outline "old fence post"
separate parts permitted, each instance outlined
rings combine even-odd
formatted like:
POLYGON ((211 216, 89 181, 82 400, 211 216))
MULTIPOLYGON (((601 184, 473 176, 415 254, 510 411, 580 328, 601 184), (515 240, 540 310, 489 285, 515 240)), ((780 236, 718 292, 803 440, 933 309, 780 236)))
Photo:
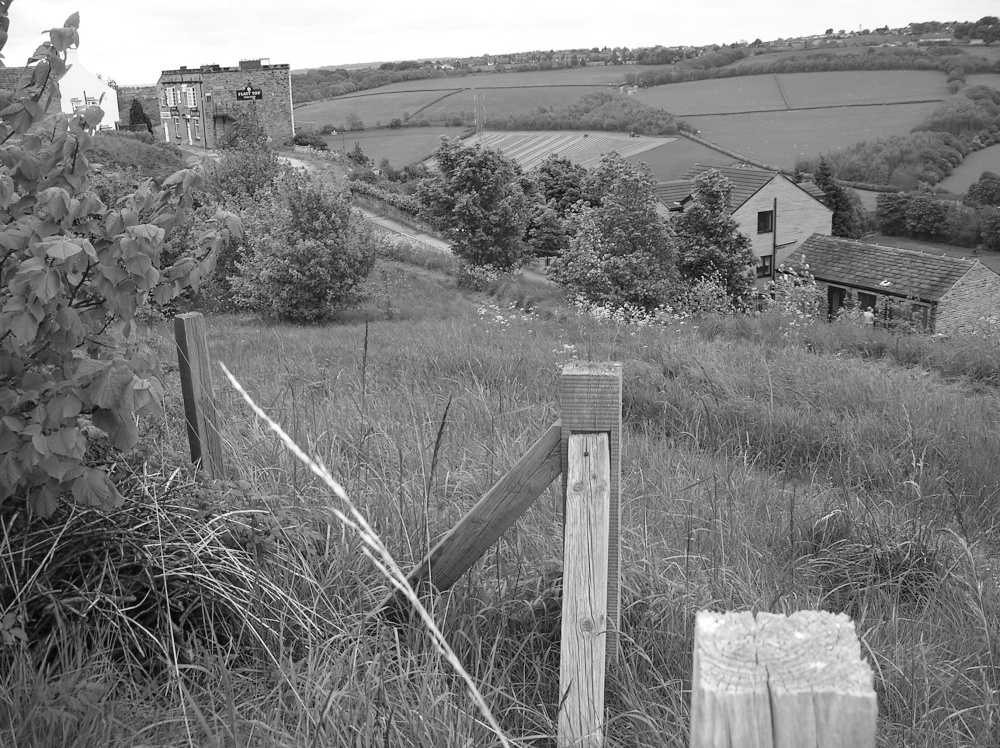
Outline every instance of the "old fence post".
POLYGON ((190 446, 192 463, 201 465, 210 479, 224 477, 223 451, 219 427, 219 420, 211 377, 211 364, 207 345, 203 315, 195 311, 176 316, 174 323, 185 415, 190 446))
POLYGON ((697 614, 694 647, 690 748, 800 748, 811 745, 826 748, 874 748, 877 710, 871 667, 861 657, 860 643, 848 616, 819 611, 799 611, 789 616, 746 612, 717 613, 702 611, 697 614))
POLYGON ((565 508, 562 626, 560 673, 560 709, 558 721, 558 746, 603 746, 605 667, 617 657, 620 596, 620 504, 621 364, 572 363, 564 368, 561 384, 562 447, 565 508))

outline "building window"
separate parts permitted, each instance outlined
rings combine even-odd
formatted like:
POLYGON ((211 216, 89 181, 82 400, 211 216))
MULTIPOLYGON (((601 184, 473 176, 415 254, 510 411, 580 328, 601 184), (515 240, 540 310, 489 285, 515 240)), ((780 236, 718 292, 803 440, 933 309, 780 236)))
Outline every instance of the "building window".
POLYGON ((160 104, 161 108, 167 108, 168 106, 167 88, 162 88, 159 93, 160 93, 160 104))
POLYGON ((174 117, 173 120, 174 135, 176 139, 180 140, 182 136, 180 128, 180 117, 174 117))
POLYGON ((199 117, 193 118, 194 132, 194 137, 197 141, 201 139, 201 125, 199 117))
POLYGON ((929 326, 929 307, 925 305, 915 303, 911 305, 910 316, 911 323, 920 328, 926 330, 929 326))
POLYGON ((196 104, 195 93, 194 89, 192 87, 188 87, 185 92, 186 98, 186 104, 188 108, 195 108, 196 104))
POLYGON ((757 278, 768 278, 772 276, 773 272, 773 255, 764 255, 759 258, 759 263, 757 267, 757 278))
POLYGON ((828 314, 831 319, 834 318, 845 305, 846 297, 846 289, 842 287, 831 286, 828 286, 828 314))
POLYGON ((758 225, 757 230, 758 234, 769 233, 774 232, 774 210, 758 212, 758 225))
POLYGON ((858 302, 858 307, 862 312, 870 308, 874 311, 877 307, 877 299, 876 295, 862 292, 858 292, 857 296, 858 302))
POLYGON ((177 105, 177 101, 174 87, 173 86, 165 88, 166 104, 169 108, 177 105))

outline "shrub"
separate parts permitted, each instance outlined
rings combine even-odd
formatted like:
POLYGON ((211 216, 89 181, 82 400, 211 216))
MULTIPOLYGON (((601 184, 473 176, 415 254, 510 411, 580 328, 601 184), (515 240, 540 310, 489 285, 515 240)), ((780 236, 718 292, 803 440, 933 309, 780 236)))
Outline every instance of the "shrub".
MULTIPOLYGON (((36 62, 0 115, 0 205, 6 218, 0 236, 0 414, 0 504, 12 500, 25 503, 29 514, 52 515, 62 498, 70 495, 83 504, 111 509, 122 499, 104 467, 89 464, 86 458, 95 427, 107 434, 109 447, 128 452, 138 441, 137 415, 158 413, 162 392, 155 355, 132 336, 132 322, 150 295, 163 304, 190 286, 196 286, 206 269, 190 254, 168 268, 161 263, 165 239, 183 222, 202 177, 190 169, 173 174, 159 188, 149 179, 109 210, 88 183, 88 151, 99 141, 149 147, 128 138, 92 136, 104 113, 95 106, 80 114, 51 116, 29 136, 25 134, 43 118, 39 101, 55 92, 55 82, 65 72, 64 51, 79 41, 77 13, 43 43, 32 59, 36 62)), ((217 214, 195 248, 208 260, 240 226, 232 215, 217 214)))
POLYGON ((329 149, 326 142, 318 133, 312 132, 299 132, 293 137, 293 145, 305 146, 324 151, 329 149))
POLYGON ((148 133, 137 133, 126 131, 105 131, 93 135, 90 161, 101 164, 104 168, 119 169, 133 168, 160 181, 186 166, 184 155, 175 145, 166 143, 153 142, 148 133))
POLYGON ((375 265, 376 243, 369 225, 353 214, 346 193, 328 191, 302 173, 289 173, 282 178, 277 190, 263 197, 247 217, 247 237, 244 260, 239 263, 239 274, 230 280, 235 299, 239 305, 266 318, 305 322, 320 322, 358 299, 359 286, 375 265))

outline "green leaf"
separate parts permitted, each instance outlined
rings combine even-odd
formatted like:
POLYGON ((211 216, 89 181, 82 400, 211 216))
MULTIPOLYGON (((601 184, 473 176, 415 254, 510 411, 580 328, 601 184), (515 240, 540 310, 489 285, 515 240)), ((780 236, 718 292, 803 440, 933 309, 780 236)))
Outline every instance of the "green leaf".
POLYGON ((79 428, 73 427, 67 427, 47 435, 46 440, 49 453, 82 461, 86 448, 86 441, 80 432, 79 428))
POLYGON ((93 405, 100 408, 111 409, 131 408, 131 387, 135 376, 125 363, 121 361, 116 361, 96 378, 86 389, 93 405), (125 398, 127 392, 129 397, 125 398))
POLYGON ((33 181, 37 181, 41 179, 42 175, 39 165, 30 155, 26 154, 21 158, 19 165, 19 169, 26 179, 33 181))
POLYGON ((71 489, 73 496, 79 503, 100 508, 106 510, 111 510, 121 503, 122 497, 114 485, 103 471, 96 469, 87 469, 84 474, 74 480, 71 489))
POLYGON ((39 487, 30 495, 28 502, 29 509, 34 513, 44 517, 52 516, 58 507, 59 492, 57 488, 47 484, 39 487))
POLYGON ((79 29, 80 20, 80 16, 79 12, 75 12, 70 15, 64 23, 64 27, 74 29, 79 29))
POLYGON ((60 187, 51 187, 41 191, 37 194, 36 211, 40 210, 44 210, 52 220, 59 221, 68 215, 70 208, 70 195, 66 190, 60 187))
POLYGON ((55 298, 61 293, 62 287, 62 278, 58 271, 52 268, 46 268, 44 272, 39 273, 32 278, 30 282, 30 286, 32 290, 42 302, 48 302, 55 298))
MULTIPOLYGON (((44 240, 41 244, 45 249, 46 256, 55 259, 60 259, 65 260, 86 250, 81 244, 64 236, 55 236, 44 240)), ((91 251, 94 251, 91 245, 91 251)))
POLYGON ((25 345, 29 344, 34 341, 37 334, 39 323, 32 314, 22 311, 11 316, 8 322, 8 328, 19 342, 25 345))

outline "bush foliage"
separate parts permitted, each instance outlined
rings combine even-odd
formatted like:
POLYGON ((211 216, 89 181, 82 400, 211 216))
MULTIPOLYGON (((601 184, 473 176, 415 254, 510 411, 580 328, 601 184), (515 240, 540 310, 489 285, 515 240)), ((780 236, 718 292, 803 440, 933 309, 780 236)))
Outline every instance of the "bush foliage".
MULTIPOLYGON (((89 180, 90 156, 97 140, 92 133, 104 114, 95 106, 78 115, 58 114, 45 119, 39 102, 58 92, 57 82, 66 69, 65 51, 79 42, 79 16, 75 13, 40 46, 12 96, 0 95, 0 203, 6 218, 0 234, 0 391, 0 502, 23 500, 30 512, 49 515, 68 494, 83 504, 111 508, 122 498, 104 468, 90 465, 85 457, 95 434, 106 433, 109 447, 127 452, 138 442, 137 416, 158 412, 163 388, 157 377, 157 358, 133 336, 133 319, 150 297, 165 304, 189 287, 196 287, 218 249, 241 230, 233 215, 218 213, 199 240, 198 251, 164 267, 161 254, 167 237, 184 223, 202 176, 188 169, 172 175, 159 187, 150 179, 110 208, 96 195, 89 180)), ((122 138, 104 138, 105 143, 145 144, 122 138)))

